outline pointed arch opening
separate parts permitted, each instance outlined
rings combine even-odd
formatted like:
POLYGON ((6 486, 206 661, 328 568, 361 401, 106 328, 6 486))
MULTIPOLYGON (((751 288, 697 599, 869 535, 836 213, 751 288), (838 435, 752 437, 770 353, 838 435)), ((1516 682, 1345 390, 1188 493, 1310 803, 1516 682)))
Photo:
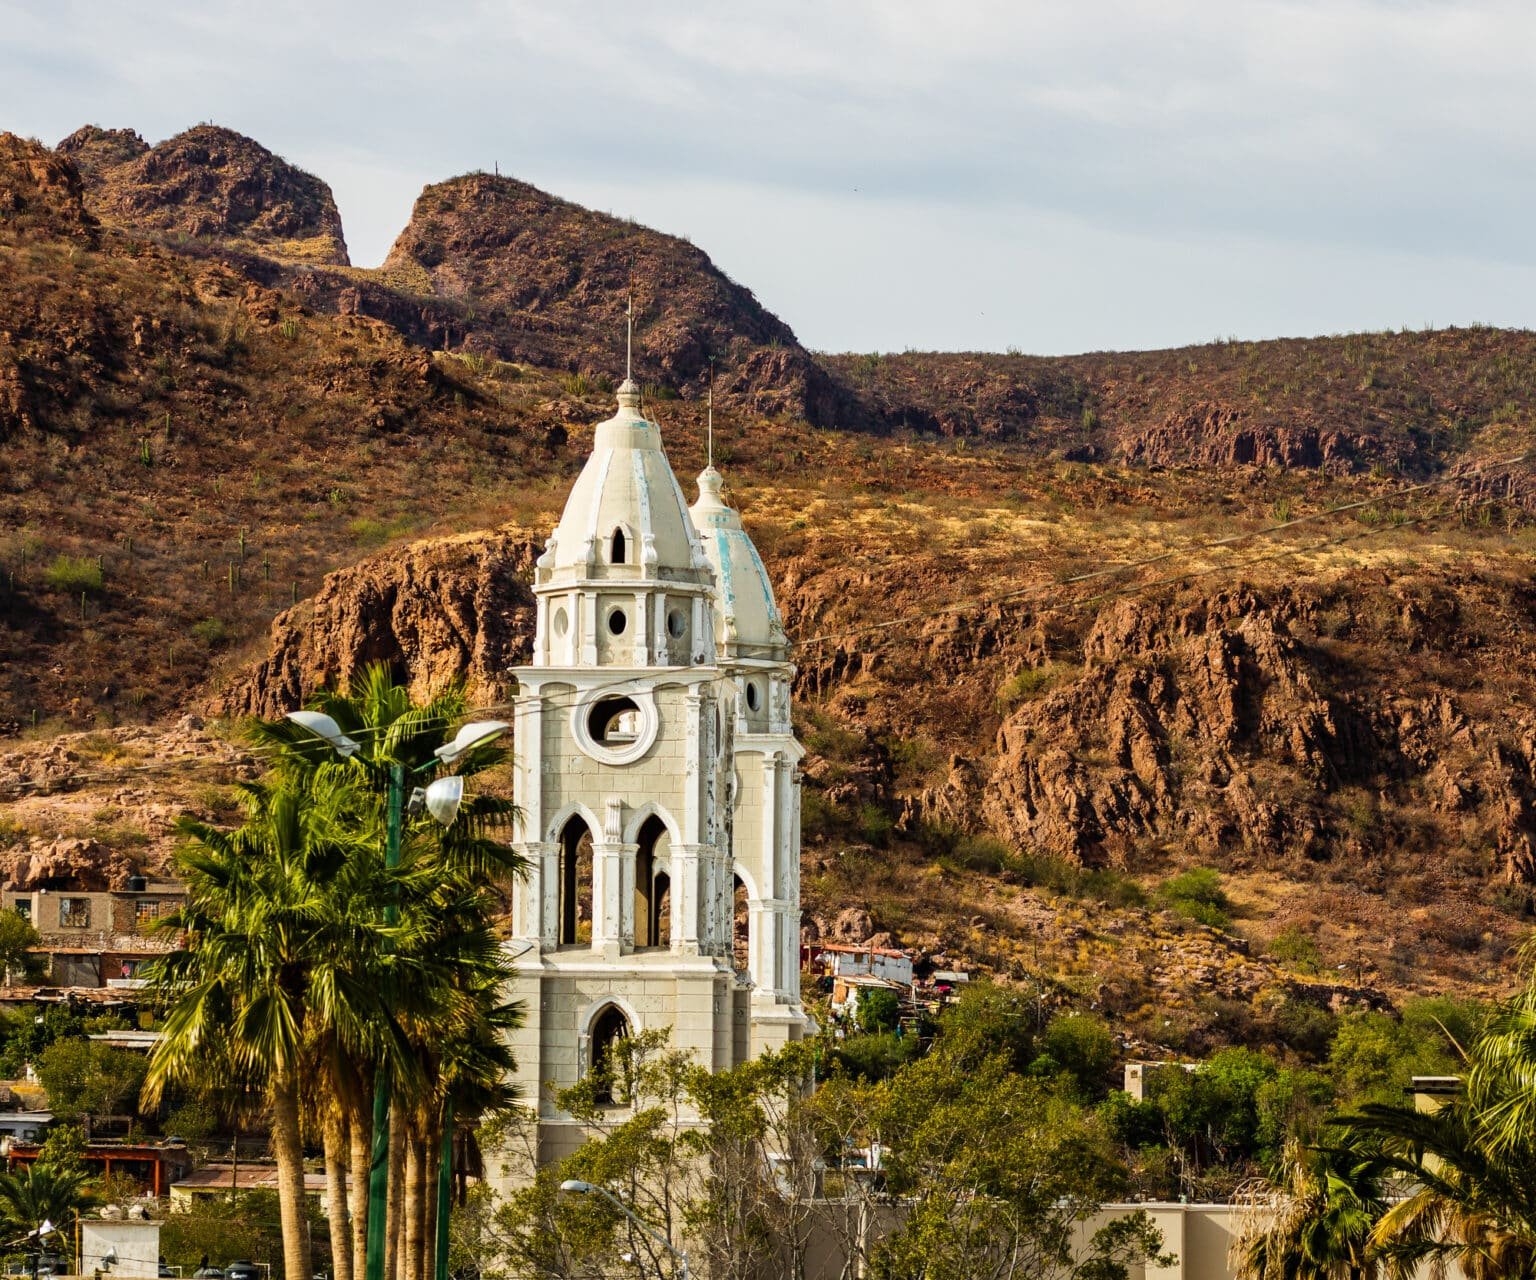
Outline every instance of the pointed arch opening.
POLYGON ((631 1031, 628 1019, 617 1005, 609 1004, 598 1013, 591 1024, 590 1045, 590 1072, 596 1085, 596 1102, 605 1105, 621 1105, 627 1100, 628 1092, 624 1081, 622 1042, 630 1037, 631 1031))
POLYGON ((627 542, 625 534, 622 528, 615 528, 611 536, 610 557, 610 563, 617 565, 627 564, 627 542))
POLYGON ((736 875, 733 879, 732 912, 732 956, 734 968, 739 972, 750 971, 751 943, 751 919, 749 891, 740 877, 736 875))
POLYGON ((661 817, 651 813, 641 826, 636 838, 637 845, 635 887, 635 944, 637 948, 671 947, 670 878, 667 871, 661 869, 663 863, 669 865, 670 837, 667 826, 661 817))
POLYGON ((560 900, 559 944, 563 946, 591 945, 592 931, 593 840, 587 824, 578 816, 573 816, 562 830, 560 838, 559 896, 560 900))

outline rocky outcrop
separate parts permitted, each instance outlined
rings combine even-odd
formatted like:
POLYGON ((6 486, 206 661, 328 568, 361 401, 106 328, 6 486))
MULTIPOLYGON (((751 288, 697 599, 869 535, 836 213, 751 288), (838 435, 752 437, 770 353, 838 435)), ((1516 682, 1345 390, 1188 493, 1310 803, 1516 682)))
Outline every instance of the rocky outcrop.
POLYGON ((265 658, 213 697, 214 708, 224 714, 274 717, 299 706, 315 690, 343 685, 353 673, 369 663, 385 662, 420 695, 438 689, 451 679, 465 677, 473 695, 493 697, 505 687, 508 669, 528 659, 534 622, 529 579, 542 543, 520 528, 508 527, 494 532, 427 541, 328 575, 318 594, 274 619, 265 658))
POLYGON ((149 148, 132 131, 84 127, 60 142, 59 153, 78 159, 86 181, 85 202, 104 222, 133 232, 247 246, 267 256, 287 261, 347 265, 348 259, 340 216, 329 186, 237 132, 205 123, 149 148))
POLYGON ((700 390, 715 360, 721 394, 735 396, 759 413, 788 413, 826 426, 836 420, 847 393, 801 347, 790 328, 761 305, 748 289, 728 279, 704 252, 686 241, 558 198, 512 178, 475 173, 426 187, 378 275, 396 288, 461 304, 467 345, 508 359, 558 364, 593 375, 619 376, 625 364, 625 309, 632 299, 635 317, 634 359, 637 377, 677 390, 700 390))
POLYGON ((12 236, 66 237, 90 241, 96 236, 96 219, 85 209, 83 183, 75 166, 36 142, 8 133, 0 133, 0 230, 12 236))

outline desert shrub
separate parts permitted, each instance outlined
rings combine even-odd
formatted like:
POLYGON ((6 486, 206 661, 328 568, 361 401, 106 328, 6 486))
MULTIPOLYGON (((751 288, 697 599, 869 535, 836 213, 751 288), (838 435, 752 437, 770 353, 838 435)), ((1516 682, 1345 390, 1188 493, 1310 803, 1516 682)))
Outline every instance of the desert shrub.
POLYGON ((1005 711, 1023 702, 1043 695, 1058 684, 1073 678, 1077 669, 1067 664, 1048 662, 1039 667, 1026 668, 1005 680, 998 688, 996 697, 999 709, 1005 711))
POLYGON ((1220 874, 1214 868, 1198 867, 1168 879, 1158 890, 1158 899, 1163 905, 1185 917, 1216 928, 1226 928, 1230 923, 1230 902, 1222 886, 1220 874))
POLYGON ((221 618, 211 617, 199 621, 191 626, 190 633, 211 648, 223 643, 228 639, 229 631, 226 623, 221 618))
POLYGON ((50 589, 76 595, 83 592, 98 593, 103 589, 104 581, 102 568, 97 561, 88 557, 78 557, 60 553, 44 571, 44 581, 50 589))
POLYGON ((1303 973, 1317 973, 1321 966, 1321 953, 1315 940, 1310 933, 1296 925, 1291 925, 1280 932, 1269 942, 1268 951, 1276 959, 1303 973))

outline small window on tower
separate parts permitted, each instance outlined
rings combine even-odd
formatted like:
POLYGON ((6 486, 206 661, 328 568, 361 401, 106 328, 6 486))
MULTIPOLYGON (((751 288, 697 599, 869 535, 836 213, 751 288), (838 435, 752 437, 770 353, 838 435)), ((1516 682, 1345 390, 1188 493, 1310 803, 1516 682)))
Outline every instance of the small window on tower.
POLYGON ((668 613, 667 620, 667 629, 670 636, 675 639, 679 639, 684 635, 686 628, 686 620, 682 611, 675 609, 668 613))
POLYGON ((626 540, 622 529, 615 529, 611 543, 611 563, 618 565, 626 563, 626 540))
POLYGON ((760 694, 756 682, 748 682, 746 689, 746 700, 749 710, 754 712, 758 710, 760 703, 760 694))
POLYGON ((640 733, 640 711, 635 702, 627 697, 605 697, 594 703, 588 715, 588 732, 595 742, 608 747, 625 746, 636 741, 640 733))
POLYGON ((611 633, 616 636, 623 634, 627 626, 627 618, 623 608, 614 608, 608 616, 608 627, 611 633))
POLYGON ((565 608, 558 608, 555 612, 553 620, 553 626, 555 634, 560 637, 564 637, 569 629, 569 620, 565 608))

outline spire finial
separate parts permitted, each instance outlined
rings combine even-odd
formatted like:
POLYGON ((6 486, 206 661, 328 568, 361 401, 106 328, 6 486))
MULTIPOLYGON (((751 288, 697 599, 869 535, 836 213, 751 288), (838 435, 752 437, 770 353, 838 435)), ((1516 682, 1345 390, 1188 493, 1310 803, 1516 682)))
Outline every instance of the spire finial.
POLYGON ((632 293, 627 296, 626 315, 626 381, 632 380, 632 352, 633 330, 633 308, 632 293))
POLYGON ((713 392, 714 358, 710 357, 710 364, 707 405, 707 463, 708 467, 713 467, 713 392))

